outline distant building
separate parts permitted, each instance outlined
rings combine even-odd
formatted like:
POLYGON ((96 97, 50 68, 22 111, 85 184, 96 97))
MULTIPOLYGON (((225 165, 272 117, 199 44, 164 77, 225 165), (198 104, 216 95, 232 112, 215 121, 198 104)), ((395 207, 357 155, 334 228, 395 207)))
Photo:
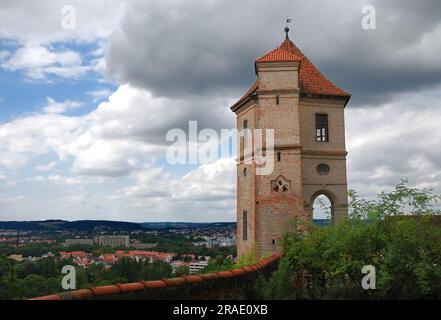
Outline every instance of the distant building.
POLYGON ((81 257, 82 258, 90 254, 83 251, 73 251, 69 252, 61 251, 59 253, 61 259, 67 259, 71 257, 73 258, 77 257, 81 257))
POLYGON ((134 251, 117 251, 115 252, 116 256, 121 257, 125 257, 135 259, 136 261, 140 261, 142 260, 152 262, 156 261, 160 261, 168 263, 172 263, 171 262, 173 258, 176 254, 174 253, 167 253, 152 251, 132 250, 134 251))
POLYGON ((99 245, 101 246, 116 247, 120 247, 124 246, 125 247, 129 247, 130 240, 129 236, 124 235, 120 235, 116 236, 112 235, 113 236, 99 236, 99 245))
POLYGON ((49 252, 47 253, 42 255, 41 258, 48 258, 55 257, 55 254, 51 253, 53 252, 49 252))
POLYGON ((87 268, 93 262, 93 258, 91 254, 83 251, 73 251, 71 252, 59 251, 60 259, 69 259, 71 258, 73 263, 84 268, 87 268))
POLYGON ((94 244, 94 240, 92 239, 66 239, 64 244, 65 246, 80 245, 92 245, 94 244))
POLYGON ((96 261, 96 262, 104 264, 105 268, 110 268, 114 263, 118 261, 119 257, 118 257, 114 254, 104 254, 100 255, 96 261))
POLYGON ((195 242, 191 243, 195 246, 200 247, 208 247, 208 242, 206 241, 197 241, 199 242, 195 242))
POLYGON ((190 263, 189 268, 190 275, 191 274, 197 273, 199 272, 203 269, 208 266, 208 261, 196 261, 198 262, 194 262, 190 263))
POLYGON ((23 261, 23 259, 24 259, 22 255, 14 254, 12 254, 8 256, 8 258, 16 261, 19 262, 23 261))
POLYGON ((138 249, 150 249, 155 247, 158 245, 155 243, 134 243, 130 245, 132 247, 138 249))

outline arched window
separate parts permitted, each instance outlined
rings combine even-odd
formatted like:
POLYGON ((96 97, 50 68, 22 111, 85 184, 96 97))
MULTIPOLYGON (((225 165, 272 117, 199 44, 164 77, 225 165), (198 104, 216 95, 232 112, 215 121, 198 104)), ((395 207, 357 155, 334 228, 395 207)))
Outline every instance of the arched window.
POLYGON ((319 194, 315 199, 313 203, 313 220, 314 224, 319 225, 325 225, 330 224, 331 220, 332 210, 332 203, 330 199, 325 195, 323 194, 319 194))
POLYGON ((246 177, 247 177, 247 170, 246 166, 243 170, 243 176, 246 177))

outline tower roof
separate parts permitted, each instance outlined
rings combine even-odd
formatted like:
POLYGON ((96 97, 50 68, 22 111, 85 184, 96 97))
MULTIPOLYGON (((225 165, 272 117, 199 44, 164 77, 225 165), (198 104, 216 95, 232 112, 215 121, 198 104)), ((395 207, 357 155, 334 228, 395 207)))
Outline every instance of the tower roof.
POLYGON ((301 61, 301 57, 297 55, 286 50, 284 50, 280 48, 276 48, 256 60, 256 63, 269 62, 282 62, 297 61, 301 61))
POLYGON ((287 37, 278 48, 297 56, 300 57, 301 61, 299 76, 299 82, 301 93, 308 95, 327 96, 333 96, 350 98, 350 94, 337 86, 324 76, 319 70, 288 37, 287 37))
MULTIPOLYGON (((301 94, 306 96, 331 97, 344 98, 347 102, 351 96, 349 93, 340 88, 323 75, 319 70, 307 57, 289 38, 287 33, 286 39, 282 42, 278 48, 269 52, 256 60, 256 63, 273 62, 279 62, 300 61, 299 80, 299 85, 301 94)), ((258 79, 251 87, 232 107, 233 109, 257 91, 259 87, 258 79)))

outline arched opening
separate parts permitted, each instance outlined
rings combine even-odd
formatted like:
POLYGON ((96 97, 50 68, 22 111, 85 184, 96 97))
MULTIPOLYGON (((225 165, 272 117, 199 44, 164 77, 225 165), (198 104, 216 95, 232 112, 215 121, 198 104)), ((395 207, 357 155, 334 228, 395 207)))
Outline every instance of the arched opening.
POLYGON ((316 195, 312 205, 313 211, 312 215, 314 224, 320 226, 325 226, 331 224, 332 218, 333 207, 331 199, 327 195, 320 193, 316 195))

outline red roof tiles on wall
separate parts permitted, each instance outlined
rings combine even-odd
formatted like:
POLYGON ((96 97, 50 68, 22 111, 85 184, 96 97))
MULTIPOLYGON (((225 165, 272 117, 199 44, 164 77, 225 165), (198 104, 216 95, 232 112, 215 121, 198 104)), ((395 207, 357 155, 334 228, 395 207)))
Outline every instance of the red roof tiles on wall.
POLYGON ((121 284, 117 285, 120 289, 122 293, 129 292, 141 291, 145 289, 145 287, 143 284, 143 283, 138 282, 136 283, 121 284))
POLYGON ((60 300, 64 300, 57 294, 52 294, 54 295, 50 295, 34 298, 30 300, 47 300, 51 301, 60 300))
POLYGON ((205 279, 200 276, 196 275, 193 275, 189 276, 185 276, 184 278, 187 283, 197 283, 205 281, 203 280, 205 279))
POLYGON ((91 288, 91 292, 92 291, 94 296, 110 295, 120 293, 121 291, 120 287, 119 287, 116 285, 109 285, 107 286, 103 286, 99 287, 91 288))
POLYGON ((234 274, 230 271, 219 271, 221 272, 216 272, 217 276, 218 274, 220 278, 229 278, 234 277, 234 274))
POLYGON ((166 282, 163 280, 155 280, 153 281, 144 281, 141 283, 145 286, 144 287, 149 289, 162 288, 167 286, 167 282, 166 282))

